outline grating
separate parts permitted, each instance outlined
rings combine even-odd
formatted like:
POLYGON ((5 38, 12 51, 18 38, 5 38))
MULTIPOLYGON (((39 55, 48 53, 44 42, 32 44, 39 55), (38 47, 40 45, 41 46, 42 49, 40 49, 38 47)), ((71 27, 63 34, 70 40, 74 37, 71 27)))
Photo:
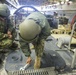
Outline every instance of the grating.
POLYGON ((56 75, 54 69, 54 67, 49 67, 51 68, 45 68, 33 70, 35 69, 33 69, 21 71, 12 71, 8 72, 8 75, 56 75))

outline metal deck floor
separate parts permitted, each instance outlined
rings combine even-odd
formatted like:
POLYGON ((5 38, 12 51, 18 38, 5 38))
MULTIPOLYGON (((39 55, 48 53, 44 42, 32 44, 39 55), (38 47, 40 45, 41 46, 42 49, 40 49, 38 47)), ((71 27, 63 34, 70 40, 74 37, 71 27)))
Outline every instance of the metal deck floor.
MULTIPOLYGON (((41 68, 51 67, 55 67, 56 69, 60 69, 66 66, 70 66, 72 61, 72 55, 74 55, 67 50, 65 49, 59 49, 56 45, 57 40, 50 36, 51 37, 48 37, 47 41, 45 43, 44 52, 43 56, 41 60, 41 68)), ((24 66, 26 61, 27 57, 26 58, 21 50, 18 50, 14 52, 11 52, 8 56, 6 61, 5 68, 7 71, 14 71, 19 70, 20 67, 24 66)), ((32 62, 29 68, 27 69, 33 69, 34 62, 35 58, 35 52, 33 49, 31 55, 32 58, 32 62)))

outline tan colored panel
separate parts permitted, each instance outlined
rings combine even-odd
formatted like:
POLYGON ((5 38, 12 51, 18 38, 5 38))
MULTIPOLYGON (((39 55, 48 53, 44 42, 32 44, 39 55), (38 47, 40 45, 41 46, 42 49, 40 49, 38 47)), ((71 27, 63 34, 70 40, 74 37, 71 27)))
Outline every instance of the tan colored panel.
MULTIPOLYGON (((67 37, 71 35, 65 34, 51 34, 51 36, 52 36, 56 39, 60 38, 61 37, 67 37)), ((76 40, 73 36, 72 38, 72 40, 71 44, 76 44, 76 40)))

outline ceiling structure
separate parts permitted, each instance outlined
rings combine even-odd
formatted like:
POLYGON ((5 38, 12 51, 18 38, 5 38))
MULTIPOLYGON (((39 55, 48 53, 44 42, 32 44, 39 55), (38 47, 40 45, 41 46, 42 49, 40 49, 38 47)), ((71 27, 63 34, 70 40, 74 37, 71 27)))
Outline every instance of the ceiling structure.
MULTIPOLYGON (((76 1, 76 0, 6 0, 6 2, 14 6, 15 7, 19 6, 18 5, 22 6, 20 5, 27 5, 40 6, 44 6, 53 4, 60 3, 61 5, 61 1, 62 2, 66 3, 64 2, 68 1, 66 2, 71 1, 76 1)), ((2 0, 2 1, 3 1, 4 0, 2 0)))
POLYGON ((59 3, 64 2, 65 3, 67 1, 76 1, 76 0, 13 0, 16 1, 21 5, 32 5, 39 6, 43 5, 56 4, 58 1, 59 3))
POLYGON ((64 0, 18 0, 19 4, 22 5, 33 5, 37 6, 46 5, 52 4, 62 1, 66 1, 64 0))
POLYGON ((18 0, 20 5, 39 5, 39 6, 44 4, 42 3, 45 3, 49 1, 47 0, 18 0))

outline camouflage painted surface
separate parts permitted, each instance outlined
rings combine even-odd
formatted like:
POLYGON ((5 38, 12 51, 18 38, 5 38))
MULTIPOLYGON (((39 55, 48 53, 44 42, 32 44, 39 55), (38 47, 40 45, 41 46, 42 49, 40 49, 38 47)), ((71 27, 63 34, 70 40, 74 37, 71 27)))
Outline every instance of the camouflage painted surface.
POLYGON ((13 25, 11 24, 9 19, 8 18, 4 19, 5 18, 0 17, 0 67, 2 66, 4 68, 0 68, 0 74, 1 75, 7 75, 6 71, 5 70, 3 65, 4 65, 3 61, 5 60, 5 56, 6 58, 7 56, 11 49, 10 50, 11 45, 13 48, 12 44, 13 44, 14 37, 13 39, 14 36, 13 25), (9 30, 11 32, 13 37, 11 38, 10 39, 7 33, 9 30))
POLYGON ((7 18, 4 18, 0 17, 0 47, 1 51, 3 49, 9 49, 10 45, 11 46, 16 35, 15 29, 13 28, 13 24, 11 24, 10 19, 6 17, 7 18), (12 35, 12 39, 9 38, 7 32, 8 31, 10 31, 12 35))
POLYGON ((25 56, 30 56, 31 52, 29 47, 29 43, 27 43, 19 36, 20 47, 22 50, 25 56))
MULTIPOLYGON (((36 24, 37 22, 40 27, 41 27, 41 31, 37 36, 39 37, 35 37, 38 39, 31 41, 31 42, 34 46, 36 55, 36 57, 34 65, 34 69, 40 68, 41 55, 42 56, 43 55, 44 47, 44 43, 47 38, 50 34, 50 30, 51 30, 50 26, 45 16, 39 12, 35 12, 31 14, 24 20, 29 20, 30 19, 36 22, 36 24)), ((27 44, 26 41, 28 40, 24 40, 24 42, 20 37, 20 41, 19 41, 21 46, 21 50, 22 49, 24 54, 26 55, 24 56, 30 56, 31 52, 29 46, 29 41, 27 44)), ((29 31, 31 29, 30 27, 29 31)), ((33 32, 32 35, 34 34, 33 32)), ((29 22, 29 24, 30 24, 30 23, 29 22)), ((25 29, 24 30, 25 32, 25 29)), ((23 30, 22 29, 22 31, 23 31, 23 30)), ((25 36, 25 35, 24 34, 24 36, 25 36)), ((30 36, 31 38, 31 35, 30 36)), ((35 38, 34 37, 34 39, 35 39, 35 38)))
POLYGON ((0 49, 8 49, 12 44, 12 40, 8 38, 1 40, 0 43, 0 49))
MULTIPOLYGON (((45 16, 43 15, 39 12, 35 12, 31 14, 26 18, 27 20, 31 19, 39 22, 39 24, 41 28, 42 29, 40 34, 38 35, 37 39, 31 42, 34 46, 35 48, 36 55, 41 57, 43 53, 44 47, 44 43, 46 39, 50 34, 50 29, 51 29, 49 24, 45 16)), ((23 51, 25 55, 26 56, 30 56, 30 52, 31 53, 29 49, 29 44, 27 44, 23 39, 22 40, 20 36, 20 42, 19 40, 21 47, 21 48, 23 51)), ((33 34, 33 33, 32 32, 32 34, 33 34)))
POLYGON ((34 45, 36 56, 41 57, 43 55, 44 45, 45 40, 43 39, 38 39, 38 40, 33 42, 32 44, 34 45))

